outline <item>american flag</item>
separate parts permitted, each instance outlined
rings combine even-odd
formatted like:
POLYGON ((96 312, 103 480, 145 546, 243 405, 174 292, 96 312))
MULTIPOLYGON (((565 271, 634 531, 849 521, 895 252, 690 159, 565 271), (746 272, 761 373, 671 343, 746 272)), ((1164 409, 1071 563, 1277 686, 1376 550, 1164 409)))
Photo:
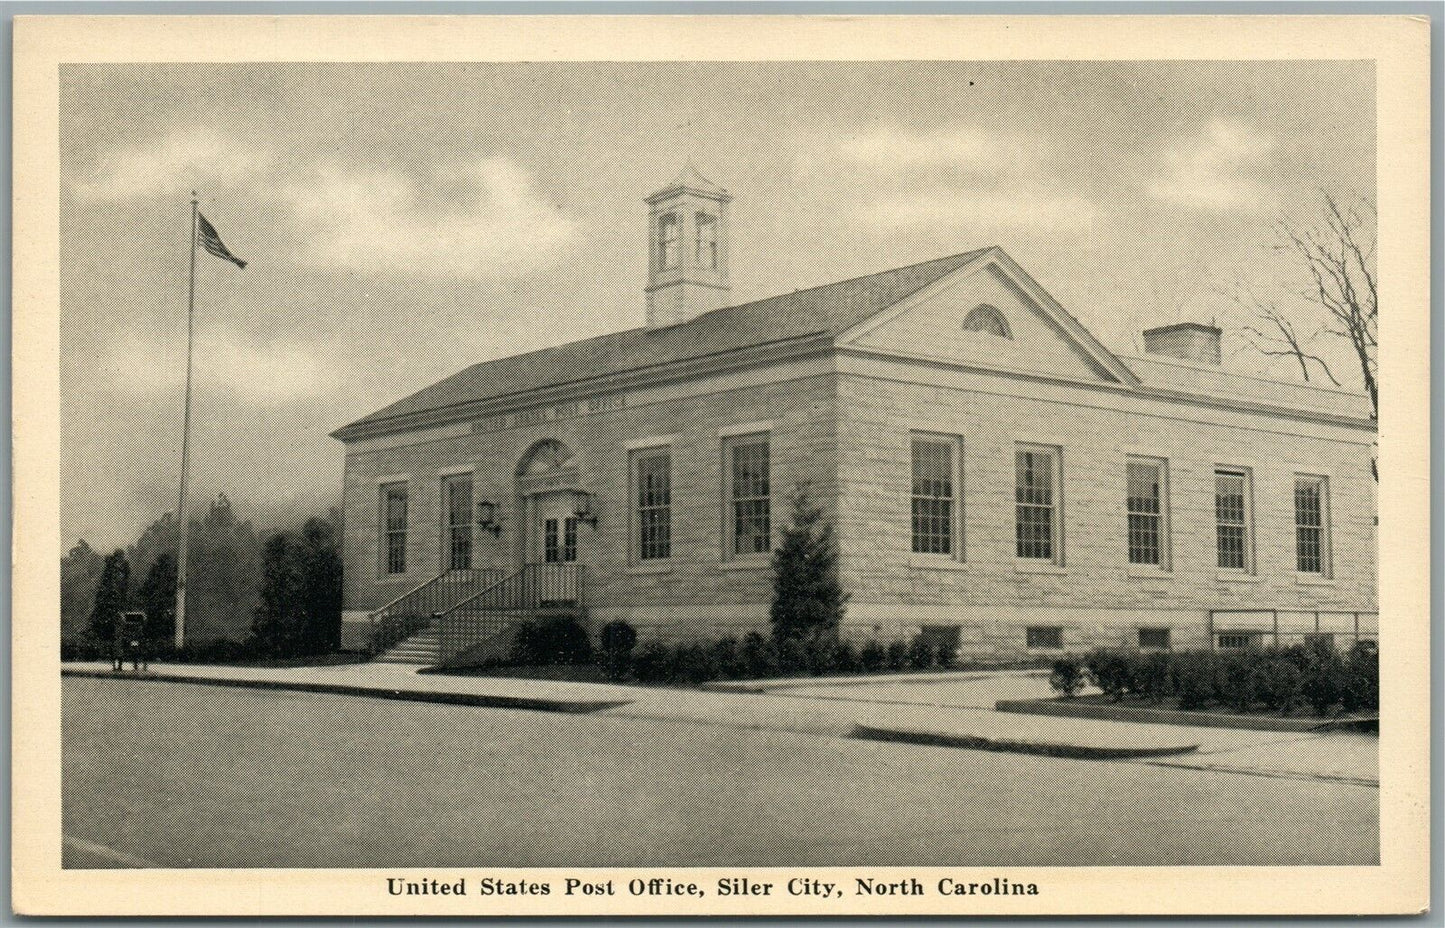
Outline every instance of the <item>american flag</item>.
POLYGON ((235 257, 226 247, 219 237, 215 229, 203 214, 198 214, 199 238, 200 244, 212 255, 232 262, 242 269, 246 267, 247 262, 235 257))

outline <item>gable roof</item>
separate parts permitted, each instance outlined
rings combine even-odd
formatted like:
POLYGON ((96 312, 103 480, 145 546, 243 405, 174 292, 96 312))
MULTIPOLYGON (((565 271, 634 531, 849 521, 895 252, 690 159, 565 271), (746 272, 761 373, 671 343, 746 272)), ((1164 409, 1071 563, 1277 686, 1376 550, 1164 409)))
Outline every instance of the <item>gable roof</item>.
POLYGON ((477 364, 335 431, 333 436, 345 439, 352 430, 408 416, 666 364, 815 335, 837 335, 967 264, 991 249, 985 248, 708 312, 688 322, 660 329, 637 328, 477 364))

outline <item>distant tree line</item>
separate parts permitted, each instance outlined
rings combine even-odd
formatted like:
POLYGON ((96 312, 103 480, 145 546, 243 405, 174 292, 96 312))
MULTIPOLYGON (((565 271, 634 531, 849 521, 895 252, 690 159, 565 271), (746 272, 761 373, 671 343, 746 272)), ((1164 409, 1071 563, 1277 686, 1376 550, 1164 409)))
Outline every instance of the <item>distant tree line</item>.
MULTIPOLYGON (((342 570, 339 549, 339 512, 308 519, 297 528, 258 533, 250 522, 238 519, 229 500, 220 494, 204 515, 191 521, 188 545, 186 638, 188 657, 292 657, 326 653, 339 648, 342 570)), ((179 525, 169 512, 151 524, 133 544, 104 557, 82 540, 61 560, 61 602, 62 648, 67 658, 92 657, 108 652, 122 611, 144 611, 146 618, 144 634, 150 654, 162 656, 173 654, 179 525)))

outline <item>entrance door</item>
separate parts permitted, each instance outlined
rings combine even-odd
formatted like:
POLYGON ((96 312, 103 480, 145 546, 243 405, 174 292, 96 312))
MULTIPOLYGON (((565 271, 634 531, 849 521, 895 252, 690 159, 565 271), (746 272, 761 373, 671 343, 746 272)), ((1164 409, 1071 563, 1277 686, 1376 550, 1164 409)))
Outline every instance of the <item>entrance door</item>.
POLYGON ((533 537, 535 541, 531 546, 530 561, 537 565, 539 602, 543 604, 570 604, 576 602, 579 568, 578 520, 574 513, 574 498, 571 492, 541 494, 536 499, 533 537))

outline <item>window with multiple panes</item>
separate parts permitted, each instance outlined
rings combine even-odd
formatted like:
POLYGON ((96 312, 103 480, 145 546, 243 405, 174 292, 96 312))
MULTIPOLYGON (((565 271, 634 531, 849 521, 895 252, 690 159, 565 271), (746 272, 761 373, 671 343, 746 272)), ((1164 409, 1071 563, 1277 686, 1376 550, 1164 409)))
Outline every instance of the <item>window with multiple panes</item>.
POLYGON ((1062 626, 1032 626, 1027 628, 1026 635, 1027 648, 1061 650, 1063 646, 1062 639, 1062 626))
POLYGON ((1164 462, 1152 459, 1128 459, 1126 467, 1126 504, 1128 560, 1130 564, 1166 567, 1167 538, 1166 533, 1166 480, 1164 462))
POLYGON ((1256 633, 1225 633, 1217 635, 1217 647, 1221 649, 1243 649, 1257 646, 1258 637, 1256 633))
POLYGON ((637 557, 641 560, 665 559, 671 557, 671 524, 670 451, 665 448, 637 452, 634 456, 634 483, 636 494, 637 557))
POLYGON ((731 440, 727 446, 729 506, 730 552, 736 556, 766 553, 771 550, 770 495, 770 464, 769 439, 766 435, 743 437, 731 440))
POLYGON ((1016 557, 1057 562, 1059 553, 1058 534, 1058 449, 1022 446, 1016 452, 1016 557))
POLYGON ((386 484, 381 487, 383 534, 383 567, 386 574, 406 574, 407 565, 408 487, 405 482, 386 484))
POLYGON ((577 519, 570 516, 562 519, 551 518, 544 520, 543 543, 544 563, 569 563, 577 561, 577 519))
POLYGON ((1139 628, 1138 633, 1138 646, 1142 649, 1171 649, 1171 634, 1169 628, 1139 628))
POLYGON ((715 216, 699 211, 695 216, 696 231, 695 250, 695 261, 697 267, 705 269, 716 269, 718 265, 718 251, 717 220, 715 216))
POLYGON ((1296 568, 1298 572, 1325 575, 1328 570, 1327 483, 1326 478, 1311 476, 1296 476, 1294 486, 1294 501, 1296 548, 1296 568))
POLYGON ((658 218, 658 254, 660 267, 666 269, 678 266, 680 237, 679 216, 675 213, 667 213, 658 218))
POLYGON ((1246 571, 1250 569, 1251 560, 1249 516, 1249 486, 1248 471, 1221 469, 1215 472, 1215 496, 1217 555, 1217 566, 1222 569, 1246 571))
POLYGON ((911 506, 912 551, 916 553, 954 555, 957 548, 956 542, 957 522, 955 510, 956 490, 956 441, 946 437, 914 435, 911 442, 912 471, 911 506))
POLYGON ((443 545, 446 567, 455 570, 469 570, 472 565, 472 553, 473 535, 472 527, 473 479, 471 473, 444 477, 442 483, 445 520, 443 545))

